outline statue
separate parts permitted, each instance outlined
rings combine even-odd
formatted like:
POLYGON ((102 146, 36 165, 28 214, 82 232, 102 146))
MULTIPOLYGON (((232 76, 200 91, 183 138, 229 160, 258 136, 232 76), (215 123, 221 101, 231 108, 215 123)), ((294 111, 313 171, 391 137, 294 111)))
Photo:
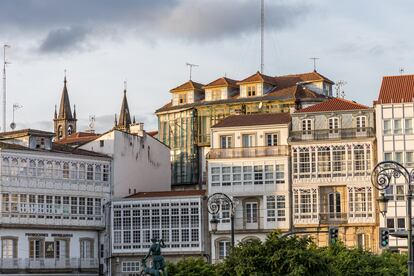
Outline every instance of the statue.
POLYGON ((161 254, 161 248, 165 248, 166 247, 164 242, 162 239, 152 238, 151 240, 152 244, 147 255, 143 258, 141 262, 142 270, 141 275, 161 276, 161 271, 163 276, 168 276, 167 272, 165 268, 165 263, 164 258, 161 254), (152 254, 152 267, 148 267, 147 268, 146 261, 152 254))

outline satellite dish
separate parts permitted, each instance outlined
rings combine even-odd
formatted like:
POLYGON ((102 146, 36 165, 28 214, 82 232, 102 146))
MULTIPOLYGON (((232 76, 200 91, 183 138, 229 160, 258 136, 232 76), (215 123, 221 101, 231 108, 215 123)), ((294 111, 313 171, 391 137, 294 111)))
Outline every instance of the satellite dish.
POLYGON ((263 102, 260 102, 258 106, 259 109, 262 109, 263 105, 263 102))
POLYGON ((10 127, 13 131, 16 127, 16 124, 17 123, 13 122, 10 124, 10 127))

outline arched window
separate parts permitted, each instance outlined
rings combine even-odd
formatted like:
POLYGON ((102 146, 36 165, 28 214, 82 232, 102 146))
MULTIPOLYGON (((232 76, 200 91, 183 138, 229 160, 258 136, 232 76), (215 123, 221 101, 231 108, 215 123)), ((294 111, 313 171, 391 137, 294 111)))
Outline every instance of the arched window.
POLYGON ((88 164, 87 167, 87 180, 93 180, 93 166, 92 164, 88 164))
POLYGON ((58 137, 60 140, 63 136, 63 129, 61 125, 59 125, 58 128, 58 137))
POLYGON ((44 177, 44 161, 40 160, 39 162, 38 160, 37 169, 37 173, 38 177, 44 177))
POLYGON ((59 162, 55 162, 53 168, 54 174, 54 178, 59 179, 63 178, 62 177, 62 170, 61 163, 59 162))
POLYGON ((16 176, 18 175, 18 169, 19 171, 18 164, 18 160, 17 158, 13 158, 11 164, 11 175, 16 176))
POLYGON ((2 174, 5 175, 9 175, 10 173, 10 162, 8 157, 3 157, 2 164, 2 174))
POLYGON ((95 180, 100 181, 102 180, 102 172, 101 165, 96 165, 95 168, 95 180))
POLYGON ((69 125, 68 129, 67 130, 67 134, 70 135, 73 133, 73 129, 72 125, 69 125))
POLYGON ((36 162, 34 160, 30 160, 29 162, 29 166, 28 175, 31 176, 35 177, 36 175, 36 162))
POLYGON ((70 178, 73 179, 77 179, 77 164, 75 163, 71 163, 70 172, 70 178))
POLYGON ((85 179, 85 164, 80 164, 79 167, 79 179, 85 179))
POLYGON ((45 176, 48 178, 52 178, 53 176, 53 165, 51 161, 47 161, 46 164, 45 176))
POLYGON ((27 163, 26 159, 21 159, 19 163, 19 169, 20 167, 19 174, 19 175, 23 176, 27 176, 27 163))
POLYGON ((68 179, 69 177, 69 164, 66 162, 64 162, 63 165, 63 178, 68 179))

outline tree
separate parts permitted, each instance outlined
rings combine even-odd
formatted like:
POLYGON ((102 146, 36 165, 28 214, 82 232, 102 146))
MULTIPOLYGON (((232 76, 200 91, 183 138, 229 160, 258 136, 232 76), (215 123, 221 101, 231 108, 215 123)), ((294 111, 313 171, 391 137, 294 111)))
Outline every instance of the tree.
POLYGON ((214 270, 214 266, 208 263, 202 258, 185 258, 175 263, 168 262, 167 267, 167 271, 169 276, 215 276, 214 270))

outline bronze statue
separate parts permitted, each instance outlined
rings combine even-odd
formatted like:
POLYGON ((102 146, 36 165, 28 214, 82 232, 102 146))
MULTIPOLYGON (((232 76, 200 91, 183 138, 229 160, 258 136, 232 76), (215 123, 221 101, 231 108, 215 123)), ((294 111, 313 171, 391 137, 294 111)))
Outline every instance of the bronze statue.
POLYGON ((161 271, 163 276, 168 276, 167 272, 165 268, 165 262, 164 258, 161 254, 161 248, 165 248, 166 247, 164 242, 162 239, 152 238, 151 240, 152 244, 147 255, 143 258, 141 263, 142 267, 142 271, 141 275, 161 276, 161 271), (147 267, 146 262, 146 261, 152 254, 152 267, 147 267))

